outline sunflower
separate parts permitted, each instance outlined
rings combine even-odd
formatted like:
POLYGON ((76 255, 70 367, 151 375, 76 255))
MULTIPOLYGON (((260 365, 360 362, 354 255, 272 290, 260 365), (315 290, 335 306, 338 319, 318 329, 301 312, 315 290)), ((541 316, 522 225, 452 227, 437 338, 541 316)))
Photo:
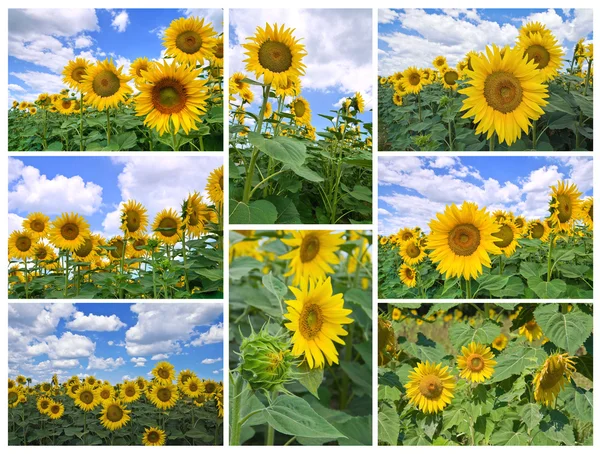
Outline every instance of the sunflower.
POLYGON ((17 386, 15 380, 9 378, 8 381, 8 389, 16 388, 17 386))
POLYGON ((80 408, 85 411, 90 411, 92 410, 101 403, 101 399, 99 399, 98 392, 92 385, 86 383, 85 385, 79 387, 75 393, 74 402, 80 408))
POLYGON ((558 75, 558 71, 562 68, 563 64, 562 59, 564 55, 562 48, 558 43, 554 36, 550 33, 544 34, 536 33, 532 33, 527 36, 523 34, 519 36, 516 47, 522 51, 528 62, 533 61, 542 74, 544 82, 552 80, 558 75))
POLYGON ((541 329, 535 320, 532 319, 526 323, 519 328, 519 334, 524 335, 530 343, 541 338, 543 334, 541 329))
POLYGON ((340 337, 348 334, 342 325, 352 323, 352 319, 348 317, 353 311, 344 308, 344 299, 341 293, 334 295, 330 277, 324 281, 310 282, 303 279, 301 288, 289 287, 295 297, 295 300, 285 300, 288 312, 283 316, 290 321, 284 325, 293 333, 291 341, 293 345, 292 354, 296 356, 304 355, 310 369, 324 367, 326 358, 329 365, 338 364, 338 354, 334 342, 344 345, 344 341, 340 337))
POLYGON ((519 29, 519 38, 524 37, 528 37, 534 34, 539 34, 543 36, 548 35, 546 34, 551 34, 550 30, 546 28, 546 25, 540 22, 528 22, 519 29))
POLYGON ((119 395, 119 399, 124 403, 129 403, 137 401, 141 396, 140 390, 137 385, 137 382, 133 381, 125 381, 121 386, 119 395))
POLYGON ((506 142, 509 146, 521 137, 523 131, 527 134, 532 120, 538 120, 544 113, 542 107, 549 103, 544 99, 549 97, 542 73, 538 71, 534 62, 525 60, 520 49, 509 49, 502 58, 499 47, 495 45, 486 48, 487 56, 472 56, 473 71, 465 70, 470 79, 467 84, 472 85, 458 92, 467 96, 463 102, 462 111, 466 111, 463 118, 474 117, 473 121, 478 124, 476 134, 487 133, 487 139, 491 138, 495 131, 500 143, 506 142))
POLYGON ((415 368, 409 373, 408 377, 410 381, 405 385, 407 397, 410 399, 410 403, 416 406, 420 410, 427 414, 440 412, 449 404, 454 396, 453 391, 455 387, 455 378, 448 371, 448 366, 443 367, 441 363, 437 364, 426 361, 425 363, 419 362, 415 368))
POLYGON ((271 117, 273 113, 272 104, 269 102, 268 101, 265 105, 264 116, 265 119, 267 119, 271 117))
POLYGON ((192 400, 195 406, 199 407, 200 408, 204 407, 205 403, 209 401, 208 397, 204 394, 201 394, 192 400))
POLYGON ((281 26, 266 24, 265 28, 257 27, 255 35, 249 38, 249 43, 242 45, 248 51, 244 53, 248 57, 245 61, 247 71, 255 73, 257 78, 263 75, 264 83, 276 86, 287 86, 289 76, 298 77, 305 74, 305 66, 301 61, 306 55, 305 48, 291 33, 295 30, 281 26))
POLYGON ((119 400, 114 399, 103 402, 103 407, 100 414, 100 421, 103 426, 109 430, 114 431, 119 429, 126 425, 130 419, 131 410, 127 410, 125 406, 119 400))
POLYGON ((140 57, 133 61, 131 64, 129 72, 130 75, 134 80, 136 84, 144 83, 145 79, 142 73, 144 71, 149 71, 154 62, 150 62, 147 57, 140 57))
POLYGON ((178 382, 178 386, 182 387, 188 379, 195 377, 196 377, 196 374, 192 371, 187 369, 180 371, 177 381, 178 382))
POLYGON ((79 382, 74 382, 67 385, 67 395, 74 399, 76 398, 78 389, 82 386, 79 382))
POLYGON ((64 213, 52 222, 49 233, 49 237, 53 245, 58 248, 73 251, 81 246, 85 243, 85 238, 90 236, 89 225, 81 215, 74 213, 64 213))
POLYGON ((52 419, 55 420, 59 419, 63 416, 64 412, 64 406, 62 403, 58 402, 52 402, 49 407, 46 414, 52 419))
POLYGON ((77 57, 75 60, 70 60, 63 70, 63 82, 74 90, 82 91, 82 86, 84 79, 84 77, 87 73, 90 63, 86 59, 77 57))
POLYGON ((37 241, 29 231, 25 230, 16 230, 11 233, 8 240, 8 244, 9 256, 25 260, 34 256, 35 252, 35 248, 37 241))
POLYGON ((171 209, 164 209, 156 215, 152 228, 155 233, 155 237, 168 245, 173 245, 177 243, 179 239, 179 232, 183 224, 181 218, 175 210, 171 209))
POLYGON ((294 97, 298 96, 301 92, 301 83, 299 78, 295 76, 288 76, 287 80, 285 85, 279 85, 275 87, 276 97, 285 97, 287 96, 294 97))
POLYGON ((216 43, 212 50, 212 55, 210 58, 212 65, 217 66, 222 68, 224 64, 224 42, 222 34, 216 39, 216 43))
POLYGON ((163 43, 166 48, 166 53, 169 57, 173 57, 177 62, 194 67, 198 64, 202 65, 205 60, 209 60, 213 55, 213 49, 217 44, 216 33, 211 24, 204 22, 204 18, 188 17, 173 20, 164 35, 163 43))
POLYGON ((441 78, 442 84, 445 89, 455 90, 459 87, 457 81, 459 80, 460 76, 459 72, 455 69, 446 67, 441 73, 441 78))
POLYGON ((205 388, 200 380, 196 377, 191 377, 185 381, 181 386, 182 391, 188 396, 194 398, 203 393, 205 388))
POLYGON ((482 266, 491 267, 491 262, 489 254, 500 254, 501 250, 495 244, 496 238, 492 235, 500 229, 485 209, 480 210, 476 204, 464 201, 460 209, 454 204, 446 207, 444 213, 437 213, 437 220, 432 220, 429 224, 431 232, 428 238, 428 249, 432 250, 430 257, 433 263, 438 263, 437 270, 446 275, 447 279, 455 276, 469 279, 478 277, 482 272, 482 266))
POLYGON ((199 193, 195 192, 190 194, 185 202, 185 210, 184 208, 185 217, 183 221, 188 231, 192 237, 200 237, 205 231, 205 225, 210 222, 215 224, 218 222, 216 213, 205 204, 202 200, 202 197, 199 193))
POLYGON ((49 262, 55 260, 55 256, 54 252, 50 246, 43 243, 39 243, 34 246, 34 253, 33 257, 37 260, 42 262, 47 261, 49 262))
POLYGON ((84 261, 91 262, 96 258, 97 254, 96 250, 99 245, 100 240, 100 236, 96 234, 92 234, 85 237, 83 244, 73 251, 74 258, 78 261, 84 261))
POLYGON ((135 258, 139 258, 144 257, 149 254, 148 250, 143 248, 148 246, 148 242, 149 238, 148 235, 142 234, 136 238, 128 241, 126 255, 127 253, 127 257, 135 258))
POLYGON ((230 77, 229 82, 229 87, 231 95, 240 93, 244 91, 250 91, 250 85, 243 81, 248 78, 244 73, 236 72, 230 77))
POLYGON ((133 93, 132 88, 127 84, 132 78, 122 74, 122 66, 117 69, 111 59, 102 61, 99 61, 94 65, 88 68, 87 73, 83 76, 83 80, 81 88, 85 94, 84 101, 99 110, 102 111, 112 107, 118 107, 119 103, 124 101, 127 96, 133 93))
POLYGON ((590 230, 593 230, 593 197, 588 197, 582 202, 580 209, 580 218, 584 224, 588 226, 590 230))
POLYGON ((424 249, 419 246, 419 242, 416 240, 410 240, 402 243, 400 247, 400 254, 404 262, 409 265, 417 265, 423 261, 426 257, 426 253, 424 249))
POLYGON ((207 179, 207 183, 205 189, 208 193, 210 198, 214 204, 218 206, 222 205, 223 201, 224 180, 223 179, 223 166, 220 166, 212 171, 207 179))
POLYGON ((502 252, 507 257, 512 256, 516 250, 518 244, 517 240, 521 238, 521 234, 513 222, 509 220, 506 220, 500 223, 497 223, 499 230, 492 235, 499 240, 494 241, 494 243, 502 252))
POLYGON ((492 342, 492 347, 498 351, 501 351, 505 349, 508 343, 508 339, 507 336, 502 333, 501 332, 492 342))
POLYGON ((53 103, 54 107, 56 108, 58 112, 64 115, 69 115, 75 112, 75 101, 70 99, 59 97, 53 103))
POLYGON ((37 112, 37 108, 35 107, 29 107, 29 112, 31 115, 35 115, 37 112))
POLYGON ((26 377, 22 375, 18 375, 16 378, 16 382, 19 384, 24 385, 27 383, 27 379, 26 377))
POLYGON ((418 94, 422 89, 424 85, 424 81, 422 71, 415 67, 411 66, 403 72, 403 78, 405 90, 407 93, 418 94))
POLYGON ((416 278, 416 274, 415 270, 406 264, 402 264, 399 269, 399 276, 401 281, 410 288, 415 287, 417 282, 416 278))
POLYGON ((161 136, 166 132, 176 134, 181 126, 187 135, 192 130, 198 129, 196 122, 201 121, 200 116, 206 112, 206 104, 208 97, 208 91, 206 87, 206 81, 198 78, 202 70, 177 64, 174 60, 170 65, 166 62, 156 63, 148 70, 143 73, 146 82, 138 85, 140 93, 136 98, 136 116, 146 116, 144 124, 157 130, 161 136))
POLYGON ((162 361, 157 363, 152 371, 151 370, 152 374, 158 382, 160 384, 171 384, 175 379, 175 371, 173 365, 166 361, 162 361))
POLYGON ((142 204, 134 200, 129 200, 121 207, 121 230, 129 237, 137 238, 139 235, 143 235, 146 230, 148 223, 147 210, 142 204))
POLYGON ((340 259, 337 254, 338 249, 344 242, 343 233, 334 233, 330 231, 320 230, 302 230, 298 231, 291 231, 292 238, 286 238, 282 239, 283 243, 293 248, 291 251, 279 257, 284 260, 290 260, 289 269, 285 276, 289 276, 294 275, 293 284, 295 286, 308 279, 315 279, 320 280, 324 279, 326 275, 334 272, 330 265, 335 265, 340 263, 340 259))
POLYGON ((398 106, 402 106, 403 104, 403 98, 402 94, 398 92, 394 92, 392 99, 394 104, 398 106))
POLYGON ((21 111, 25 110, 29 107, 29 103, 26 101, 22 101, 19 105, 19 110, 21 110, 21 111))
POLYGON ((515 226, 518 230, 519 232, 522 236, 526 233, 527 229, 527 222, 526 218, 522 215, 520 215, 515 217, 513 222, 515 226))
POLYGON ((109 250, 109 258, 113 261, 120 261, 126 253, 127 251, 125 243, 121 236, 114 236, 108 241, 108 246, 115 249, 109 250))
POLYGON ((536 374, 533 380, 534 390, 534 397, 536 401, 541 403, 546 406, 554 408, 558 394, 562 391, 566 383, 570 381, 574 372, 576 372, 574 361, 575 357, 571 357, 566 353, 556 353, 549 356, 536 374))
POLYGON ((84 383, 89 385, 91 386, 95 386, 98 384, 98 380, 92 375, 85 377, 84 383))
POLYGON ((576 185, 572 183, 566 183, 560 180, 557 185, 551 187, 552 191, 550 205, 550 214, 549 221, 554 224, 554 229, 558 232, 568 232, 572 231, 575 221, 580 215, 581 202, 580 198, 582 194, 578 189, 576 185))
POLYGON ((107 401, 113 399, 115 394, 114 387, 109 384, 103 384, 98 390, 98 397, 103 401, 107 401))
POLYGON ((32 235, 36 239, 45 238, 48 236, 49 228, 49 217, 40 212, 35 212, 29 214, 26 219, 23 220, 22 227, 32 235))
POLYGON ((398 308, 394 307, 392 311, 392 320, 397 321, 400 319, 401 315, 401 310, 398 308))
POLYGON ((472 342, 467 346, 462 346, 461 351, 463 355, 457 356, 457 366, 461 371, 459 376, 473 383, 482 383, 493 375, 494 371, 494 366, 498 363, 493 359, 494 355, 489 347, 479 343, 472 342))
POLYGON ((165 445, 166 439, 167 437, 165 431, 155 427, 149 427, 151 428, 146 428, 144 434, 142 438, 142 444, 145 446, 161 446, 165 445))
POLYGON ((52 386, 50 383, 46 382, 39 384, 40 390, 44 393, 48 393, 52 390, 52 386))
POLYGON ((218 383, 212 380, 208 379, 209 380, 204 380, 202 384, 204 388, 204 394, 208 396, 212 396, 217 392, 219 387, 218 383))
POLYGON ((438 56, 436 57, 435 57, 432 63, 435 68, 439 70, 445 66, 447 66, 447 59, 443 56, 438 56))
POLYGON ((149 398, 152 403, 159 409, 163 410, 167 410, 175 405, 179 397, 179 394, 175 385, 169 383, 165 384, 155 383, 152 387, 149 393, 149 398))
POLYGON ((45 396, 38 398, 37 401, 36 406, 39 412, 43 414, 47 414, 49 408, 53 402, 53 400, 45 396))
POLYGON ((242 100, 246 103, 250 104, 253 102, 254 98, 254 93, 250 90, 243 90, 245 91, 241 91, 239 94, 242 100))
POLYGON ((384 246, 389 243, 389 238, 387 237, 380 237, 379 241, 380 245, 384 246))
POLYGON ((18 108, 19 104, 19 102, 15 100, 13 100, 12 104, 12 108, 14 109, 18 108))
POLYGON ((362 113, 364 112, 365 104, 364 99, 361 94, 360 92, 355 92, 355 94, 353 98, 352 99, 352 106, 355 108, 358 113, 362 113))
POLYGON ((549 227, 546 223, 539 220, 532 220, 527 223, 527 234, 530 239, 540 239, 543 243, 547 241, 551 231, 549 227))
POLYGON ((298 125, 303 125, 310 124, 312 115, 309 103, 305 98, 301 97, 296 97, 290 104, 291 110, 291 114, 295 116, 295 120, 298 125))

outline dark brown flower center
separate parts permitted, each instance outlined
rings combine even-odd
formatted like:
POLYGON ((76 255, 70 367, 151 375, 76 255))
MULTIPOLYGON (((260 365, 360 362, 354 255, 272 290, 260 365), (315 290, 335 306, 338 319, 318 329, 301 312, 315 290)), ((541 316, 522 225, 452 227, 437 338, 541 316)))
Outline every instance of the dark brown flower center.
POLYGON ((287 71, 292 65, 292 54, 290 49, 286 44, 275 41, 267 41, 260 46, 258 53, 258 59, 261 66, 275 73, 279 73, 287 71))
POLYGON ((319 305, 306 302, 299 316, 299 329, 304 338, 311 339, 318 335, 320 332, 324 321, 322 311, 319 305))
POLYGON ((93 247, 93 243, 91 239, 92 238, 86 238, 83 244, 79 248, 75 250, 75 254, 79 257, 83 258, 88 256, 92 251, 93 247))
POLYGON ((94 396, 92 392, 90 391, 85 390, 80 394, 79 399, 84 403, 89 405, 90 404, 94 401, 94 396))
POLYGON ((471 371, 478 372, 484 369, 485 365, 485 364, 484 360, 482 356, 478 354, 471 354, 467 359, 467 368, 471 370, 471 371))
POLYGON ((303 117, 303 116, 306 111, 306 107, 303 101, 299 100, 295 100, 293 104, 294 110, 296 117, 303 117))
POLYGON ((147 437, 148 441, 152 443, 156 443, 160 440, 160 436, 158 432, 156 431, 149 431, 147 437))
POLYGON ((311 261, 318 255, 320 248, 320 242, 317 236, 310 234, 303 239, 300 248, 300 258, 303 264, 311 261))
POLYGON ((167 388, 160 388, 157 392, 157 396, 160 401, 164 402, 168 402, 170 401, 172 396, 172 392, 167 388))
POLYGON ((568 195, 562 194, 557 196, 558 206, 557 208, 559 221, 562 223, 568 222, 572 216, 572 208, 571 199, 568 195))
POLYGON ((188 97, 184 85, 178 80, 171 78, 166 78, 156 82, 152 90, 152 103, 155 109, 164 114, 178 113, 186 107, 188 97))
POLYGON ((507 225, 502 225, 499 231, 493 234, 494 237, 499 238, 499 240, 493 243, 500 248, 505 248, 509 246, 512 242, 514 238, 514 234, 511 228, 507 225))
POLYGON ((26 236, 20 236, 16 241, 16 246, 19 251, 24 252, 28 252, 32 246, 32 242, 30 238, 26 236))
POLYGON ((525 53, 529 61, 533 60, 537 64, 537 68, 541 70, 549 65, 550 59, 550 54, 544 46, 540 45, 532 45, 526 49, 525 53))
POLYGON ((443 384, 440 378, 434 375, 428 375, 420 379, 419 390, 421 394, 427 398, 432 399, 436 399, 442 394, 443 390, 443 384))
POLYGON ((119 78, 114 72, 107 70, 103 70, 95 76, 92 84, 94 92, 101 97, 109 97, 117 93, 120 88, 121 82, 119 78))
POLYGON ((176 41, 176 47, 183 52, 189 54, 193 54, 197 52, 202 46, 202 39, 200 35, 194 31, 190 30, 184 32, 177 36, 176 41))
POLYGON ((36 219, 36 220, 31 221, 29 225, 31 230, 32 230, 39 233, 39 232, 43 232, 45 228, 45 224, 43 221, 39 220, 36 219))
POLYGON ((106 418, 110 421, 114 423, 119 422, 121 421, 124 415, 124 413, 120 406, 115 404, 112 404, 107 408, 106 413, 106 418))
POLYGON ((71 75, 72 79, 74 79, 77 83, 81 83, 84 75, 86 75, 86 71, 85 67, 77 67, 72 71, 71 75))
POLYGON ((473 224, 459 224, 450 231, 448 238, 448 246, 456 255, 463 256, 470 256, 476 251, 480 243, 480 232, 473 224))
POLYGON ((79 228, 77 224, 71 223, 67 223, 61 227, 61 236, 65 239, 69 241, 75 240, 79 235, 79 228))
POLYGON ((489 106, 498 111, 504 113, 508 113, 514 111, 521 104, 523 97, 523 90, 519 80, 513 74, 505 72, 499 71, 491 74, 486 78, 484 85, 484 96, 489 106))
POLYGON ((406 249, 406 254, 411 258, 418 258, 421 252, 420 249, 417 245, 413 243, 409 243, 406 249))

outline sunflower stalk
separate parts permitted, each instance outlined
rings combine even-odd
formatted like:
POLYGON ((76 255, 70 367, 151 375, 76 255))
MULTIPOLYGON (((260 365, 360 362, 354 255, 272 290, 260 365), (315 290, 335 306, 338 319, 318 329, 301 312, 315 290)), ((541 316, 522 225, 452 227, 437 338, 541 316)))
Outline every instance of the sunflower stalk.
MULTIPOLYGON (((350 385, 350 378, 347 373, 343 373, 342 381, 340 399, 340 409, 343 410, 346 408, 349 402, 349 397, 348 392, 350 385)), ((353 339, 354 325, 350 324, 348 327, 348 334, 346 340, 344 355, 344 360, 351 363, 352 359, 353 339)))
POLYGON ((64 297, 67 298, 68 288, 68 283, 69 263, 69 259, 68 250, 65 255, 65 280, 64 293, 64 297))
POLYGON ((492 134, 489 140, 489 151, 492 151, 493 153, 495 146, 495 139, 494 134, 492 134))
POLYGON ((84 151, 83 127, 83 91, 80 95, 80 151, 84 151))
POLYGON ((548 284, 551 280, 552 272, 552 252, 554 241, 554 237, 549 238, 549 248, 547 258, 547 282, 548 284))
POLYGON ((532 125, 532 146, 533 150, 536 150, 537 146, 538 137, 537 132, 537 120, 533 120, 532 125))
MULTIPOLYGON (((275 431, 271 424, 267 424, 266 442, 265 445, 268 446, 274 446, 275 431)), ((271 404, 277 398, 278 394, 279 394, 277 390, 273 390, 271 394, 269 400, 271 404)))
POLYGON ((127 241, 128 239, 126 235, 124 235, 123 242, 123 247, 121 252, 120 263, 120 273, 122 280, 120 283, 119 288, 119 298, 122 299, 123 297, 124 272, 124 264, 125 260, 126 250, 127 241))
POLYGON ((186 237, 185 226, 182 233, 182 251, 184 266, 184 277, 186 290, 188 295, 190 295, 190 289, 188 273, 187 268, 187 258, 186 241, 186 237))
POLYGON ((107 147, 110 146, 111 134, 110 115, 110 109, 108 108, 106 108, 107 126, 107 147))
POLYGON ((470 299, 472 298, 471 287, 471 283, 470 279, 465 279, 465 287, 466 299, 470 299))
POLYGON ((28 293, 29 295, 28 288, 28 275, 27 258, 25 258, 24 261, 25 280, 25 298, 28 299, 28 293))
POLYGON ((231 373, 231 379, 234 383, 233 392, 233 402, 231 410, 231 421, 230 446, 240 446, 241 427, 242 425, 240 420, 241 406, 241 395, 243 391, 244 380, 239 372, 234 381, 231 373))

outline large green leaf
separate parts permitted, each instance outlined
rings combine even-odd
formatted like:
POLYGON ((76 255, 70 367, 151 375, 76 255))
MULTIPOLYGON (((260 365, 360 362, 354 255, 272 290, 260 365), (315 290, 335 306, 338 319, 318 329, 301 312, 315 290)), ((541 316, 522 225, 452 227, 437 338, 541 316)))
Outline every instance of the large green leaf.
POLYGON ((477 342, 483 344, 491 344, 494 339, 500 334, 501 330, 500 326, 490 320, 486 320, 482 325, 476 328, 466 323, 456 323, 451 326, 449 330, 449 337, 451 342, 455 349, 459 351, 462 346, 466 346, 471 342, 477 342))
POLYGON ((530 277, 527 282, 530 289, 533 290, 538 297, 544 299, 555 299, 562 295, 566 291, 567 287, 566 283, 562 280, 558 279, 552 279, 549 283, 537 277, 530 277))
POLYGON ((378 417, 378 440, 388 445, 395 446, 396 447, 400 429, 400 421, 393 402, 387 401, 381 401, 379 406, 378 417))
POLYGON ((261 134, 254 132, 249 132, 248 135, 249 142, 263 152, 274 159, 292 166, 298 167, 305 163, 306 156, 306 146, 300 140, 289 137, 280 136, 270 139, 265 138, 261 134))
POLYGON ((492 445, 503 446, 524 446, 528 444, 528 438, 526 434, 519 432, 515 432, 507 430, 503 430, 493 434, 490 441, 492 445))
POLYGON ((309 368, 306 362, 303 362, 298 368, 298 372, 300 373, 300 377, 298 381, 314 396, 319 399, 318 393, 318 389, 323 381, 324 372, 324 368, 309 368))
POLYGON ((540 408, 538 404, 533 403, 529 403, 520 408, 519 417, 520 415, 521 419, 527 426, 529 430, 531 430, 537 427, 543 416, 540 412, 540 408))
POLYGON ((535 318, 543 333, 549 338, 552 343, 573 355, 575 355, 577 351, 591 334, 593 327, 593 317, 590 315, 576 309, 571 312, 562 313, 560 304, 549 304, 538 305, 534 312, 535 318))
POLYGON ((491 379, 491 382, 497 382, 508 378, 514 375, 519 375, 534 370, 543 360, 544 352, 540 349, 516 343, 511 343, 496 359, 497 363, 495 368, 495 372, 491 379))
POLYGON ((263 265, 261 262, 251 257, 242 256, 234 259, 230 264, 229 273, 229 277, 234 280, 238 280, 245 276, 249 275, 249 272, 255 269, 260 269, 263 265))
POLYGON ((248 204, 232 200, 231 199, 230 204, 231 209, 230 214, 230 224, 273 224, 276 222, 278 214, 275 206, 271 202, 264 200, 253 201, 248 204))

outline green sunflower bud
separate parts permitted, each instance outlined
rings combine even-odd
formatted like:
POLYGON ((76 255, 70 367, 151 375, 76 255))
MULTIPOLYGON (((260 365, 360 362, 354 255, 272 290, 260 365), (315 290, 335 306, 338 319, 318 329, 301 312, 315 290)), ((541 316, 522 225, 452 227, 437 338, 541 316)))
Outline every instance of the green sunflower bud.
POLYGON ((293 371, 297 365, 297 361, 291 352, 291 345, 287 336, 281 334, 271 335, 264 326, 259 332, 254 332, 242 341, 240 348, 240 363, 239 368, 242 376, 249 384, 253 390, 263 390, 271 392, 296 379, 293 371))

